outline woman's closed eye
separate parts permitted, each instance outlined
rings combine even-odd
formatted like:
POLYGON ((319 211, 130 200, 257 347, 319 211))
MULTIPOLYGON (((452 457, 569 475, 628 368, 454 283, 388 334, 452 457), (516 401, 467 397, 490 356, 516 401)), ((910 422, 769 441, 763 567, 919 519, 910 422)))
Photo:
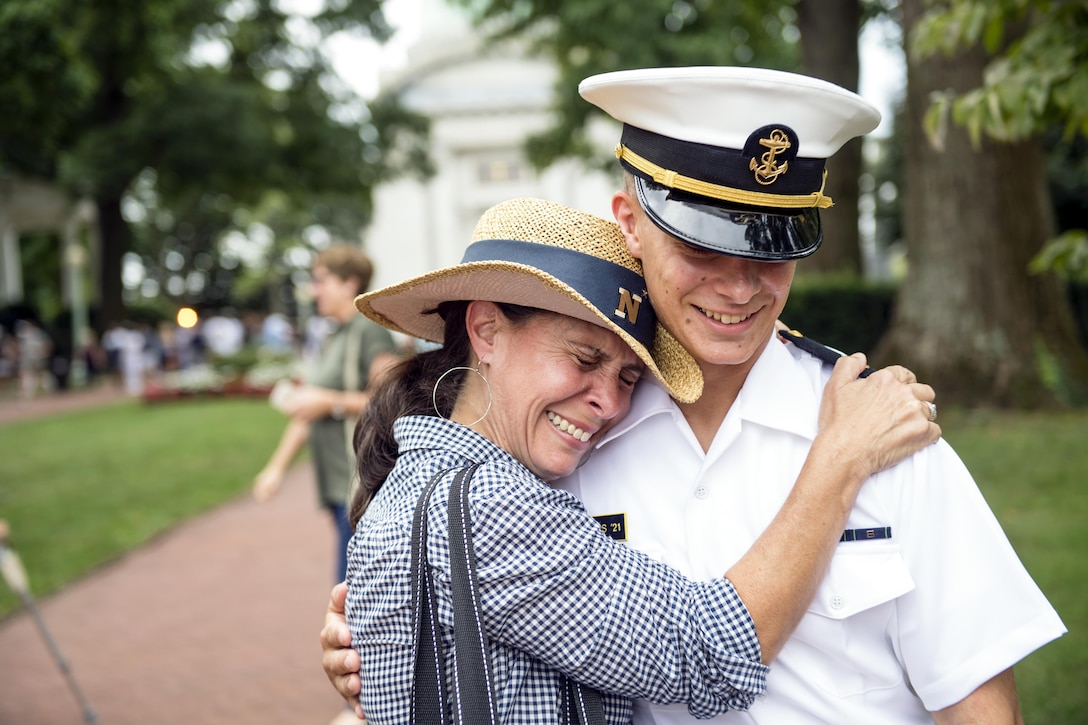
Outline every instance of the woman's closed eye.
MULTIPOLYGON (((635 385, 641 377, 642 367, 622 366, 617 373, 617 377, 622 385, 629 388, 635 385)), ((589 357, 584 355, 576 354, 575 359, 584 370, 591 371, 599 368, 605 363, 601 356, 597 356, 589 357)))

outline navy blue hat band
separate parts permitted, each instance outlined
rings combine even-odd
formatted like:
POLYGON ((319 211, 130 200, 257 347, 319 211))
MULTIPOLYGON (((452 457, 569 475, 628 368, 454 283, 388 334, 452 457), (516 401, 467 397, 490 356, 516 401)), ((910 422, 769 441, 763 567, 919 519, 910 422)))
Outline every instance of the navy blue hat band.
POLYGON ((554 246, 513 240, 482 240, 473 243, 466 249, 462 262, 506 262, 529 265, 551 275, 584 296, 604 316, 647 348, 653 347, 656 317, 645 290, 645 282, 642 276, 622 266, 589 254, 554 246))
POLYGON ((829 207, 832 201, 823 195, 825 159, 797 157, 798 140, 793 130, 784 125, 766 126, 754 131, 743 149, 733 149, 675 139, 625 124, 617 155, 628 170, 642 177, 673 189, 706 197, 708 201, 730 202, 769 208, 829 207))

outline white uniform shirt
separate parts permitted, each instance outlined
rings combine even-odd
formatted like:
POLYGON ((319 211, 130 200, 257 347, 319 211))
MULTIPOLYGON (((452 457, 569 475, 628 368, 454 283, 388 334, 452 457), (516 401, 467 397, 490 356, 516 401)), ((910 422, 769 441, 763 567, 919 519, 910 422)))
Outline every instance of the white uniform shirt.
MULTIPOLYGON (((860 530, 860 540, 839 543, 828 573, 796 631, 771 667, 766 695, 748 711, 719 716, 713 722, 762 724, 876 722, 888 725, 933 722, 928 712, 957 703, 980 685, 1065 631, 1064 625, 1022 565, 966 468, 943 440, 865 483, 846 528, 860 530), (868 530, 890 527, 890 538, 866 539, 868 530)), ((697 579, 719 577, 746 552, 781 507, 799 473, 816 432, 820 399, 831 370, 791 345, 768 344, 705 455, 681 413, 662 388, 648 381, 638 385, 629 416, 605 439, 584 466, 558 485, 580 497, 591 515, 605 516, 603 526, 633 546, 697 579)), ((683 706, 656 706, 636 701, 634 723, 692 723, 683 706)))

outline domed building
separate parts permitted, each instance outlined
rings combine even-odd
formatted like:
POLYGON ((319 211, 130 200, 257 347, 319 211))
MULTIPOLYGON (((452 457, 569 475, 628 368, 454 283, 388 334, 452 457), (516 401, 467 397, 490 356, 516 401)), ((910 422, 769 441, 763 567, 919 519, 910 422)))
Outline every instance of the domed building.
MULTIPOLYGON (((404 105, 431 118, 431 157, 437 173, 426 181, 403 177, 379 187, 375 195, 375 218, 364 234, 366 249, 375 262, 374 287, 384 286, 433 269, 459 262, 479 216, 492 205, 513 197, 540 197, 611 219, 610 198, 620 177, 589 170, 578 160, 563 160, 538 173, 527 160, 524 150, 526 139, 549 126, 556 74, 550 59, 530 56, 523 43, 487 44, 481 31, 473 28, 464 13, 440 0, 423 0, 421 29, 403 67, 380 78, 382 92, 400 92, 404 105)), ((618 127, 601 132, 602 155, 608 154, 618 135, 618 127)))

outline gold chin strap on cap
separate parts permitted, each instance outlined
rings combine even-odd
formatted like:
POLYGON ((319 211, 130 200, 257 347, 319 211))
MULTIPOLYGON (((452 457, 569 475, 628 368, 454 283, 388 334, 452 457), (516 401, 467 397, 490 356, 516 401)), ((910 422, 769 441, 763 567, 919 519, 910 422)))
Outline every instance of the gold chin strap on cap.
POLYGON ((824 209, 833 206, 833 200, 823 194, 823 186, 826 182, 827 172, 825 168, 821 189, 811 194, 801 195, 782 195, 748 191, 722 186, 681 175, 674 171, 665 169, 640 156, 622 144, 617 144, 615 151, 616 157, 641 172, 648 175, 657 183, 672 189, 718 200, 754 206, 789 209, 818 208, 824 209))

